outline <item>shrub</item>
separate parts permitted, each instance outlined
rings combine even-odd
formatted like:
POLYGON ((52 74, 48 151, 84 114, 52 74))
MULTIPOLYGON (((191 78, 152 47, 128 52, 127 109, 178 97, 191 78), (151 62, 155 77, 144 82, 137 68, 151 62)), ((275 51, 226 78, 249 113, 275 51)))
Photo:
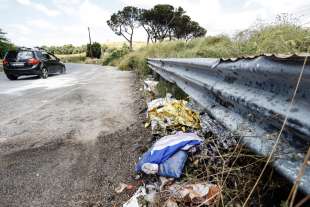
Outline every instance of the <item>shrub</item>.
POLYGON ((87 43, 87 46, 86 57, 91 57, 100 58, 102 53, 101 50, 101 45, 97 42, 95 42, 91 44, 91 48, 89 43, 88 45, 87 43))
POLYGON ((119 62, 118 66, 122 70, 135 70, 142 76, 149 74, 150 70, 147 66, 146 59, 149 58, 185 58, 198 57, 223 58, 240 57, 250 55, 259 55, 265 53, 290 53, 309 52, 310 48, 310 30, 293 24, 283 23, 278 24, 262 25, 254 29, 242 31, 232 38, 224 35, 212 36, 204 38, 198 38, 187 42, 178 40, 179 41, 168 41, 149 45, 141 48, 126 55, 118 60, 114 60, 115 64, 119 62))
POLYGON ((310 44, 310 32, 309 30, 296 25, 286 24, 279 24, 277 25, 261 26, 257 29, 253 30, 246 30, 238 34, 235 39, 238 46, 238 49, 242 51, 242 53, 258 54, 265 53, 292 53, 305 52, 309 50, 310 44))
POLYGON ((103 65, 114 65, 114 66, 118 64, 122 57, 128 54, 130 50, 128 46, 125 44, 120 48, 111 48, 107 49, 107 50, 103 58, 103 65))

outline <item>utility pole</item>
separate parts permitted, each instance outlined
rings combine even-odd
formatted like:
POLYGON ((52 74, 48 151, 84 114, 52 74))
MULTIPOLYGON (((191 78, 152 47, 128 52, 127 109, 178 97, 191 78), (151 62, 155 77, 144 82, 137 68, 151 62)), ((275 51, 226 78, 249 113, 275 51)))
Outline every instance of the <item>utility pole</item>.
POLYGON ((89 42, 90 46, 89 47, 90 57, 93 58, 92 51, 92 45, 91 41, 90 28, 88 27, 89 38, 89 42))

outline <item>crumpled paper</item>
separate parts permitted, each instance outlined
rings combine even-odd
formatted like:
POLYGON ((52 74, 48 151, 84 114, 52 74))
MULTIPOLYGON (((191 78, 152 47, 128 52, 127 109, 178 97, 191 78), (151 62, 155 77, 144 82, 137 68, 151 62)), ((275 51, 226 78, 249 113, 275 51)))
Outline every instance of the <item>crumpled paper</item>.
POLYGON ((220 189, 217 185, 205 183, 199 183, 195 184, 191 184, 181 185, 176 184, 169 186, 168 190, 169 190, 172 196, 171 197, 176 201, 183 203, 201 204, 205 204, 209 205, 215 202, 218 198, 219 197, 220 189))

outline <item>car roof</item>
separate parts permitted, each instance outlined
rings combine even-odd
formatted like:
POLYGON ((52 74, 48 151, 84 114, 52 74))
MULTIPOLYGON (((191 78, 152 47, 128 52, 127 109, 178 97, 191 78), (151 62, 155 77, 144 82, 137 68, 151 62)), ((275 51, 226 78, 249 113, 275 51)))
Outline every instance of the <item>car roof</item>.
POLYGON ((36 51, 43 52, 47 52, 44 48, 38 47, 31 48, 23 47, 17 47, 17 48, 10 51, 36 51))

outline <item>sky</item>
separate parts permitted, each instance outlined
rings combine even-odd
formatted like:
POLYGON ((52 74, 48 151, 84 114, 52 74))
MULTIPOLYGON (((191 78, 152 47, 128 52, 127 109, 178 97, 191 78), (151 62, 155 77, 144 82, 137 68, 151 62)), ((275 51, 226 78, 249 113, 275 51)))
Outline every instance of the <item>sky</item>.
MULTIPOLYGON (((106 22, 113 13, 128 5, 143 8, 150 8, 157 4, 170 4, 176 7, 181 6, 193 20, 197 21, 208 31, 207 35, 225 34, 232 35, 253 25, 258 21, 272 22, 277 14, 284 13, 292 14, 300 19, 300 23, 305 26, 310 26, 310 0, 0 0, 0 28, 6 32, 10 41, 20 46, 26 46, 57 45, 70 44, 79 45, 86 44, 88 40, 88 35, 87 26, 91 28, 92 41, 102 42, 115 42, 124 41, 124 39, 114 34, 107 25, 106 22)), ((145 41, 145 34, 141 28, 135 34, 134 41, 145 41)))

